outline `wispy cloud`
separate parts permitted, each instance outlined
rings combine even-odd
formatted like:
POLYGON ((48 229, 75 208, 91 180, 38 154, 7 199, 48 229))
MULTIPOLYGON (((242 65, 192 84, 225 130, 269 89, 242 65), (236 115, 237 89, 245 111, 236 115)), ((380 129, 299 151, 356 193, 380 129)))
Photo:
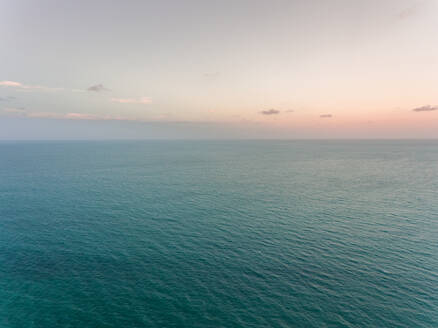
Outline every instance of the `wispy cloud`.
POLYGON ((110 91, 109 89, 103 86, 103 84, 98 84, 90 86, 87 90, 93 92, 97 92, 110 91))
POLYGON ((32 119, 54 119, 77 120, 121 120, 128 121, 133 119, 126 118, 122 118, 117 116, 105 115, 98 115, 86 113, 81 113, 71 112, 67 113, 45 112, 36 112, 28 111, 23 108, 5 108, 1 111, 4 115, 12 117, 23 117, 32 119))
POLYGON ((412 109, 412 111, 417 112, 422 112, 433 111, 438 110, 438 106, 434 106, 427 105, 423 106, 412 109))
POLYGON ((72 112, 64 115, 64 118, 69 119, 88 120, 96 120, 103 119, 103 117, 97 115, 84 113, 78 113, 72 112))
POLYGON ((26 110, 23 108, 4 108, 3 111, 5 113, 15 115, 23 116, 27 114, 26 110))
POLYGON ((149 104, 151 103, 151 99, 148 97, 142 97, 138 98, 111 98, 111 102, 126 104, 149 104))
POLYGON ((399 12, 396 16, 400 19, 407 19, 418 14, 418 13, 423 5, 423 3, 416 3, 416 4, 409 7, 407 7, 400 11, 399 12))
POLYGON ((262 110, 260 113, 264 115, 276 115, 280 113, 280 111, 275 109, 271 109, 267 110, 262 110))
POLYGON ((320 115, 320 118, 331 118, 334 116, 331 114, 324 114, 320 115))
POLYGON ((64 118, 65 116, 65 114, 56 113, 52 112, 26 112, 23 116, 27 117, 28 118, 44 118, 57 119, 64 118))
POLYGON ((5 87, 10 87, 22 89, 26 89, 30 90, 33 89, 45 91, 54 91, 63 90, 63 88, 55 88, 38 85, 29 85, 14 81, 0 81, 0 86, 5 87))
POLYGON ((284 112, 288 113, 292 113, 295 111, 293 110, 287 110, 284 112))
POLYGON ((5 97, 0 97, 0 101, 6 102, 9 101, 16 99, 17 98, 12 96, 9 96, 5 97))
POLYGON ((0 81, 0 86, 13 87, 18 87, 20 88, 25 86, 21 83, 12 81, 0 81))

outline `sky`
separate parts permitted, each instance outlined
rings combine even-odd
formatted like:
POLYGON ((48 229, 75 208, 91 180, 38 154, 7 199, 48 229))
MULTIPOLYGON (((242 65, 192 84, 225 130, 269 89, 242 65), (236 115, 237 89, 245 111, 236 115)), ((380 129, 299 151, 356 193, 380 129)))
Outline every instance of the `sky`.
POLYGON ((438 0, 269 0, 226 0, 94 1, 0 0, 0 140, 76 139, 283 138, 438 138, 438 0))

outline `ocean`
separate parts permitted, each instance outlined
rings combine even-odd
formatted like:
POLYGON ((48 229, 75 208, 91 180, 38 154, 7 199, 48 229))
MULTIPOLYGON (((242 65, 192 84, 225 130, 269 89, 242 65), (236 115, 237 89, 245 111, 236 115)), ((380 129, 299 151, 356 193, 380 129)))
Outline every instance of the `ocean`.
POLYGON ((359 141, 126 141, 0 142, 0 327, 300 327, 438 327, 438 141, 389 140, 359 141))

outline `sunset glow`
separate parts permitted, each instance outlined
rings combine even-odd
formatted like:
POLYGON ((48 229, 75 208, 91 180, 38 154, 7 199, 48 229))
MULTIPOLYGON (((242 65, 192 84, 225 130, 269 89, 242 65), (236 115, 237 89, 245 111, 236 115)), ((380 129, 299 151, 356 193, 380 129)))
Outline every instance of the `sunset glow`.
MULTIPOLYGON (((324 137, 371 138, 438 137, 438 45, 438 3, 434 1, 393 0, 377 1, 277 1, 273 3, 262 1, 221 2, 207 5, 204 1, 164 2, 145 3, 141 1, 131 1, 128 11, 123 3, 108 6, 106 2, 93 1, 84 12, 77 2, 38 1, 4 1, 0 13, 0 31, 3 47, 0 64, 0 121, 8 126, 15 125, 18 132, 26 126, 30 138, 37 138, 40 122, 26 123, 22 120, 37 119, 77 120, 78 138, 83 125, 80 121, 117 120, 122 128, 116 131, 110 125, 99 138, 123 138, 124 122, 190 123, 192 129, 209 130, 205 125, 228 126, 236 137, 251 137, 312 138, 324 137), (112 17, 117 17, 118 25, 113 24, 112 17)), ((213 135, 220 138, 229 136, 228 132, 213 135)), ((144 126, 135 127, 141 137, 144 126)))

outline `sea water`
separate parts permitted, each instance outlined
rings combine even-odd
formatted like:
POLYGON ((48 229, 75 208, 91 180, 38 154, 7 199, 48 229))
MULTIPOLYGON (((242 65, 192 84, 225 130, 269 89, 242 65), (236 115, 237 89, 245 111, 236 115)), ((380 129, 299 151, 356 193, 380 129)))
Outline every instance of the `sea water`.
POLYGON ((121 141, 81 142, 0 142, 0 327, 344 327, 438 327, 438 141, 121 141))

